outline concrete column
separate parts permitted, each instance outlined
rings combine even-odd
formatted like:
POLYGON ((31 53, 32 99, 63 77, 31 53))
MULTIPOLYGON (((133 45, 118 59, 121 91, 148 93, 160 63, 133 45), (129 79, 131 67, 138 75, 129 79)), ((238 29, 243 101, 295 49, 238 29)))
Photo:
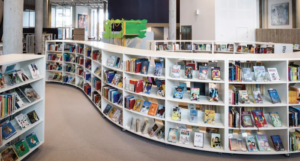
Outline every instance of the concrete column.
POLYGON ((39 0, 35 0, 35 52, 36 54, 41 53, 42 53, 42 42, 43 26, 43 1, 39 0))
POLYGON ((97 25, 96 29, 97 37, 96 35, 96 40, 99 41, 100 40, 99 29, 100 24, 99 23, 100 15, 99 17, 100 13, 100 8, 97 8, 97 22, 96 27, 97 25))
POLYGON ((91 24, 92 18, 91 19, 92 14, 92 9, 90 8, 88 8, 88 38, 91 38, 92 36, 92 22, 91 24))
POLYGON ((103 12, 104 16, 103 14, 104 18, 103 17, 104 21, 103 26, 103 32, 105 30, 104 27, 104 26, 106 23, 106 18, 107 6, 107 2, 103 2, 103 12))
POLYGON ((266 28, 264 29, 268 28, 268 0, 262 0, 262 28, 266 28))
POLYGON ((77 28, 76 17, 77 17, 76 12, 76 6, 72 6, 72 24, 73 28, 77 28))
POLYGON ((49 22, 49 0, 43 0, 43 27, 46 28, 50 27, 49 22))
POLYGON ((176 0, 169 0, 169 38, 168 36, 169 40, 176 40, 176 0))
POLYGON ((24 1, 22 0, 5 0, 4 3, 4 7, 3 28, 3 54, 22 53, 23 45, 22 41, 23 29, 23 9, 24 1))

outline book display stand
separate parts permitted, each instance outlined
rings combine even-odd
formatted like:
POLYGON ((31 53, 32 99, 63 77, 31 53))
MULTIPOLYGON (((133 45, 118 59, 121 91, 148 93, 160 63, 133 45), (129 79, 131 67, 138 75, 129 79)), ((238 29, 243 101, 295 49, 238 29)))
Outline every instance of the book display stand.
POLYGON ((289 87, 290 83, 296 83, 300 87, 300 81, 296 81, 290 82, 288 78, 288 67, 290 62, 300 63, 299 55, 291 53, 270 55, 268 54, 237 54, 237 55, 202 53, 198 55, 197 53, 188 53, 156 52, 149 50, 143 50, 123 47, 99 42, 87 41, 46 41, 46 81, 67 84, 78 88, 83 91, 100 112, 110 121, 124 130, 131 132, 139 136, 156 141, 185 148, 222 153, 266 155, 283 154, 288 155, 299 151, 290 151, 289 132, 295 131, 297 127, 290 127, 289 118, 289 106, 300 107, 300 104, 289 104, 289 87), (230 81, 230 64, 235 61, 260 63, 266 68, 276 68, 280 77, 280 81, 253 81, 247 82, 230 81), (229 115, 231 107, 239 108, 246 107, 261 108, 269 126, 263 127, 233 127, 229 126, 230 122, 229 115), (179 72, 179 78, 175 78, 171 77, 172 67, 182 60, 192 60, 196 62, 200 62, 215 63, 220 70, 220 80, 213 80, 209 73, 207 79, 203 80, 198 79, 199 72, 198 67, 192 72, 193 78, 189 79, 184 77, 186 71, 182 68, 179 72), (230 145, 229 138, 254 135, 263 134, 267 136, 268 143, 270 146, 271 151, 230 151, 230 145), (231 85, 257 85, 261 87, 263 103, 253 103, 252 98, 249 104, 238 103, 233 105, 229 103, 229 89, 231 85), (131 103, 131 99, 126 99, 132 95, 136 101, 139 99, 144 101, 155 102, 160 105, 164 105, 165 111, 163 116, 153 115, 134 110, 128 107, 131 103), (136 92, 138 85, 134 90, 127 82, 132 79, 143 80, 145 76, 148 79, 164 81, 164 92, 163 96, 158 92, 161 88, 153 84, 150 93, 136 92), (206 91, 196 100, 191 101, 191 94, 189 89, 182 94, 182 99, 174 98, 174 90, 182 81, 190 85, 199 83, 204 85, 205 89, 200 89, 200 91, 206 91), (150 63, 147 74, 132 72, 128 70, 128 62, 140 58, 147 58, 150 63), (197 112, 196 122, 191 122, 190 109, 181 107, 180 120, 173 120, 174 112, 173 108, 182 104, 195 104, 197 112), (191 135, 185 142, 179 141, 181 135, 178 129, 177 138, 170 138, 176 141, 171 142, 169 136, 169 131, 174 128, 177 129, 187 128, 191 131, 185 133, 185 137, 191 135), (191 127, 203 133, 203 147, 194 146, 194 132, 191 127), (278 127, 273 126, 269 118, 269 112, 277 112, 281 120, 282 126, 278 127), (209 89, 211 85, 217 86, 218 90, 218 101, 211 101, 209 98, 209 89), (281 139, 284 150, 279 151, 274 147, 271 136, 279 135, 281 139), (281 100, 281 103, 273 103, 268 93, 268 89, 276 89, 281 100), (214 124, 207 123, 206 117, 206 110, 213 106, 215 110, 214 117, 214 124), (154 60, 163 59, 162 73, 158 76, 155 72, 155 65, 154 60), (151 135, 155 124, 158 124, 159 129, 164 128, 164 135, 151 135), (109 73, 119 74, 122 81, 109 81, 109 73), (114 99, 117 94, 121 96, 120 100, 114 99), (114 88, 113 92, 109 90, 114 88), (118 115, 115 113, 122 113, 118 115))

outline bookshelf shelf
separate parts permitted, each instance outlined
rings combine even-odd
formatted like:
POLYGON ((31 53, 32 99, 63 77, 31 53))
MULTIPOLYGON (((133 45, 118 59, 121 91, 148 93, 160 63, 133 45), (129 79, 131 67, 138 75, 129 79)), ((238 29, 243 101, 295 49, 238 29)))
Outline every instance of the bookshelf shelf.
POLYGON ((4 92, 5 91, 11 90, 12 89, 17 88, 24 85, 33 83, 37 81, 39 81, 45 78, 41 77, 40 78, 32 79, 29 80, 24 82, 19 83, 15 85, 9 85, 4 88, 0 88, 0 93, 4 92))
MULTIPOLYGON (((232 51, 215 51, 213 46, 209 51, 199 51, 195 50, 193 45, 192 50, 175 50, 176 53, 162 51, 158 52, 147 50, 142 50, 112 45, 99 42, 79 41, 71 41, 67 40, 63 41, 58 40, 56 41, 48 41, 45 43, 62 43, 63 46, 69 44, 85 46, 82 54, 74 53, 76 56, 81 56, 84 60, 91 60, 91 70, 86 69, 84 65, 78 65, 76 62, 76 67, 82 67, 84 71, 91 73, 92 77, 102 80, 101 83, 102 90, 105 85, 118 89, 123 94, 123 104, 127 95, 133 95, 135 99, 140 99, 151 102, 157 101, 157 103, 165 106, 165 118, 160 118, 131 110, 112 102, 105 98, 101 97, 101 105, 99 108, 93 101, 93 94, 99 93, 102 96, 102 92, 96 91, 92 86, 91 93, 88 97, 102 114, 110 121, 122 128, 138 136, 143 137, 155 141, 184 148, 206 151, 222 153, 253 155, 267 155, 297 153, 293 151, 289 151, 289 131, 292 131, 299 127, 289 127, 288 111, 288 106, 300 106, 300 104, 288 104, 288 85, 292 83, 299 83, 300 81, 288 81, 288 61, 300 61, 299 55, 294 53, 277 54, 277 50, 282 51, 282 46, 286 46, 288 52, 289 44, 264 43, 240 42, 189 41, 180 41, 180 43, 201 44, 233 44, 234 46, 248 44, 271 46, 275 51, 271 58, 268 54, 245 54, 245 52, 236 52, 236 48, 232 51), (240 60, 241 62, 254 61, 261 62, 267 68, 276 67, 280 76, 281 81, 273 82, 231 82, 228 80, 229 76, 229 63, 235 60, 240 60), (229 130, 237 131, 241 130, 250 131, 254 131, 258 133, 266 134, 272 150, 268 152, 261 151, 257 152, 250 152, 230 151, 229 144, 229 130), (220 67, 221 75, 221 81, 203 80, 198 80, 198 70, 193 71, 194 79, 184 79, 184 70, 180 70, 180 74, 181 78, 171 78, 171 67, 181 60, 192 60, 202 62, 208 62, 217 63, 217 67, 220 67), (238 128, 229 127, 229 107, 242 107, 258 109, 262 108, 264 114, 267 119, 268 127, 259 128, 255 127, 250 128, 246 127, 238 128), (248 86, 259 84, 260 88, 264 88, 262 93, 263 103, 259 104, 253 104, 250 96, 251 104, 243 104, 233 105, 229 104, 229 85, 236 84, 248 86), (187 82, 187 84, 196 83, 203 85, 205 88, 214 84, 218 86, 219 92, 219 102, 210 102, 207 88, 205 95, 201 95, 199 101, 191 101, 189 90, 185 93, 183 99, 177 99, 173 98, 173 94, 175 87, 182 82, 187 82), (160 79, 165 81, 165 97, 157 96, 157 87, 153 84, 150 94, 130 92, 124 80, 131 78, 142 79, 142 77, 150 77, 160 79), (154 76, 154 65, 150 63, 149 70, 147 75, 125 71, 125 62, 134 58, 144 58, 147 57, 151 60, 161 57, 165 59, 165 66, 162 70, 162 76, 154 76), (147 133, 143 134, 130 128, 129 123, 132 118, 141 120, 141 127, 145 120, 149 120, 150 124, 148 131, 154 123, 151 121, 160 122, 164 122, 165 134, 165 139, 159 139, 155 136, 151 137, 147 133), (178 128, 178 124, 187 125, 191 133, 190 141, 188 145, 178 143, 172 143, 167 141, 168 133, 170 128, 178 128), (189 121, 190 111, 186 109, 183 104, 195 104, 197 108, 208 109, 213 106, 216 107, 215 120, 215 124, 208 124, 204 123, 204 110, 198 110, 197 124, 189 121), (105 82, 102 78, 104 78, 104 70, 113 70, 122 75, 123 79, 123 87, 119 87, 105 82), (106 115, 103 112, 107 104, 122 110, 122 119, 121 124, 114 122, 106 115), (211 135, 206 131, 209 127, 218 129, 221 136, 221 149, 211 148, 211 135), (200 127, 200 132, 204 132, 204 148, 194 147, 193 132, 189 126, 200 127), (268 113, 278 111, 283 127, 274 127, 268 120, 268 113), (273 135, 280 135, 285 151, 275 151, 270 136, 273 135), (123 62, 123 68, 109 67, 106 60, 112 56, 120 57, 120 62, 123 62), (282 103, 273 104, 268 94, 270 88, 276 89, 280 97, 282 103), (86 48, 90 48, 92 52, 98 50, 101 55, 101 62, 93 60, 86 56, 86 48), (172 110, 174 106, 179 106, 182 105, 181 117, 181 121, 172 121, 172 110), (94 73, 97 68, 101 68, 101 76, 94 73), (201 52, 201 57, 191 52, 201 52)), ((75 86, 83 91, 83 88, 77 86, 79 79, 84 79, 84 77, 75 74, 75 86)), ((62 75, 69 74, 68 72, 62 71, 62 75)), ((63 66, 68 62, 62 61, 63 66)), ((170 41, 171 44, 177 41, 170 41)), ((45 52, 51 53, 49 50, 45 52)))

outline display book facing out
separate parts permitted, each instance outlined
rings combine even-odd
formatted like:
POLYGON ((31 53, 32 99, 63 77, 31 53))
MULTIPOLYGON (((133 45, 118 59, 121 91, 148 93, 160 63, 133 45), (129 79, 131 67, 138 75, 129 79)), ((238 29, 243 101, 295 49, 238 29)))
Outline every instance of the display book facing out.
POLYGON ((45 95, 45 60, 44 56, 16 54, 7 55, 1 56, 0 67, 0 80, 1 84, 0 91, 0 109, 1 124, 0 145, 1 157, 13 160, 21 160, 32 152, 37 148, 44 143, 44 121, 45 103, 44 99, 45 95))
MULTIPOLYGON (((287 94, 285 88, 283 87, 287 79, 286 74, 282 74, 283 68, 287 68, 284 63, 288 58, 277 59, 278 63, 275 67, 280 77, 280 81, 275 83, 271 81, 261 82, 257 82, 261 85, 262 83, 266 88, 264 87, 261 93, 263 98, 263 104, 252 104, 251 101, 249 105, 245 104, 239 104, 233 106, 248 106, 252 105, 256 108, 260 107, 263 108, 263 113, 268 120, 269 112, 275 112, 279 113, 279 118, 281 119, 282 127, 274 127, 272 122, 267 121, 268 127, 259 128, 259 134, 266 134, 270 143, 271 151, 267 153, 282 154, 288 153, 289 149, 287 144, 288 136, 286 136, 284 131, 291 130, 287 127, 287 123, 285 120, 287 113, 282 113, 287 101, 284 95, 287 94), (285 149, 285 151, 275 151, 274 147, 271 141, 270 134, 271 131, 275 135, 279 135, 285 149), (275 89, 277 92, 280 99, 281 103, 277 104, 273 104, 268 91, 270 89, 275 89), (265 106, 268 106, 267 111, 265 106)), ((216 112, 215 118, 218 119, 221 115, 224 119, 219 120, 214 124, 204 124, 202 118, 196 123, 184 120, 190 116, 183 115, 183 120, 182 124, 186 125, 188 130, 192 131, 189 125, 193 125, 197 124, 200 128, 200 132, 204 132, 204 145, 203 150, 223 152, 232 152, 229 148, 229 140, 222 138, 230 134, 229 129, 232 128, 223 123, 229 117, 224 115, 228 113, 230 105, 223 100, 229 98, 223 96, 224 89, 229 87, 229 84, 235 84, 229 82, 225 76, 228 76, 228 70, 224 69, 228 65, 223 65, 229 63, 230 57, 227 58, 220 58, 216 67, 220 67, 220 74, 221 80, 218 84, 222 85, 218 89, 219 96, 223 102, 214 102, 208 103, 201 100, 197 101, 190 100, 192 96, 188 95, 189 103, 193 102, 196 104, 219 104, 220 109, 225 108, 224 111, 216 112), (221 149, 215 150, 215 148, 211 148, 211 136, 201 130, 201 127, 218 127, 220 136, 221 149), (223 124, 216 124, 220 122, 223 124)), ((177 102, 187 102, 187 100, 175 99, 170 100, 169 96, 173 97, 174 88, 179 85, 173 83, 183 79, 192 82, 201 82, 208 83, 212 80, 210 75, 207 80, 194 80, 194 78, 198 78, 198 74, 190 80, 183 75, 177 80, 169 75, 167 74, 171 74, 171 65, 175 64, 183 59, 194 60, 188 56, 187 57, 179 54, 178 59, 170 56, 166 52, 166 55, 162 57, 165 61, 165 67, 161 70, 165 70, 166 78, 159 78, 166 81, 165 82, 166 89, 164 98, 156 98, 156 90, 149 95, 146 93, 127 90, 125 86, 126 82, 124 81, 123 87, 111 86, 118 89, 123 94, 123 98, 129 95, 133 95, 136 101, 139 99, 144 101, 148 101, 148 98, 154 97, 159 100, 158 105, 163 104, 165 105, 165 117, 163 118, 165 129, 165 138, 167 138, 167 134, 170 128, 176 128, 176 124, 181 124, 173 122, 170 113, 173 107, 176 107, 177 102)), ((151 55, 143 54, 143 52, 138 50, 139 54, 132 51, 128 51, 124 50, 125 54, 120 54, 121 49, 118 51, 112 51, 108 52, 104 44, 103 49, 102 49, 96 45, 94 46, 88 42, 80 42, 85 45, 101 51, 102 55, 102 70, 114 70, 121 74, 123 78, 130 76, 133 79, 145 80, 141 77, 151 77, 152 75, 145 74, 130 72, 125 72, 125 67, 120 67, 120 63, 116 66, 117 63, 111 61, 111 66, 106 64, 109 57, 113 55, 120 58, 120 60, 126 61, 133 57, 146 58, 152 57, 151 55)), ((133 110, 125 109, 125 98, 124 100, 124 104, 113 103, 106 101, 109 100, 102 97, 101 100, 103 108, 102 112, 109 102, 113 107, 116 107, 122 111, 122 115, 120 116, 122 123, 117 125, 127 128, 132 116, 135 120, 140 119, 141 128, 146 118, 148 120, 152 119, 159 120, 159 117, 151 115, 133 110)), ((179 139, 176 143, 167 142, 173 145, 192 148, 193 146, 191 139, 189 145, 179 143, 179 139)), ((134 130, 127 130, 141 136, 155 140, 164 141, 164 140, 159 139, 134 132, 134 130)), ((233 153, 249 154, 250 152, 237 151, 233 153)), ((154 59, 149 59, 151 67, 155 67, 155 62, 150 62, 154 59)), ((216 61, 217 59, 208 56, 205 60, 210 59, 216 61)), ((205 116, 198 112, 198 118, 205 116)), ((161 54, 158 55, 154 53, 153 57, 160 57, 161 54)), ((264 64, 266 71, 269 66, 264 64)), ((251 130, 257 131, 254 126, 251 130)), ((148 130, 153 127, 151 123, 148 130)), ((93 68, 93 64, 97 64, 92 61, 92 70, 93 68)), ((155 85, 153 85, 151 89, 155 89, 155 85)), ((190 134, 191 138, 193 138, 194 134, 190 134)), ((206 95, 210 94, 208 89, 206 95)), ((218 80, 217 80, 212 83, 218 83, 218 80)), ((241 81, 236 84, 243 84, 241 81)), ((204 61, 204 57, 199 59, 204 61)), ((103 86, 108 84, 102 83, 103 86)), ((67 41, 66 43, 73 43, 67 41)), ((236 135, 235 131, 233 135, 236 135)), ((117 46, 112 46, 118 48, 117 46)))

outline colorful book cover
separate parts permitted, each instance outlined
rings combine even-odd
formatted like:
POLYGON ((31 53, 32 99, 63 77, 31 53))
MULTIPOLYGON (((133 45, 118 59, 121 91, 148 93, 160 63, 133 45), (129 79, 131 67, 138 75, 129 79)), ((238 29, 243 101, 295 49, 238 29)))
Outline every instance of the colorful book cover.
POLYGON ((112 107, 110 104, 107 104, 107 105, 103 112, 106 116, 110 111, 112 107))
POLYGON ((136 99, 133 109, 135 111, 140 111, 143 104, 143 100, 139 99, 136 99))
POLYGON ((8 147, 4 150, 1 152, 1 161, 15 161, 19 160, 19 158, 16 152, 13 147, 14 146, 10 146, 8 147))
POLYGON ((205 110, 205 112, 204 123, 213 124, 215 123, 215 111, 213 110, 205 110))
POLYGON ((220 149, 221 147, 221 139, 220 134, 216 133, 212 133, 211 136, 211 148, 215 148, 220 149))
POLYGON ((157 138, 160 139, 164 138, 165 127, 164 126, 160 128, 156 134, 157 138))
POLYGON ((216 88, 210 88, 209 91, 209 99, 210 103, 212 101, 218 102, 218 89, 216 88))
POLYGON ((184 144, 189 144, 190 136, 190 131, 186 129, 180 129, 180 132, 179 143, 184 144))
POLYGON ((260 81, 265 81, 265 67, 263 66, 253 66, 255 77, 257 82, 260 81))
POLYGON ((239 99, 240 103, 245 104, 249 104, 250 102, 249 97, 247 91, 248 90, 239 90, 239 99))
POLYGON ((244 139, 246 139, 246 144, 249 152, 253 152, 258 151, 256 144, 256 142, 254 136, 248 136, 244 139))
POLYGON ((242 121, 241 119, 243 127, 254 127, 253 121, 251 116, 251 112, 249 111, 242 111, 241 113, 241 117, 242 121))
POLYGON ((39 118, 36 112, 35 111, 34 109, 33 111, 32 111, 28 113, 27 114, 27 115, 29 119, 32 124, 38 121, 39 119, 39 118))
POLYGON ((111 116, 113 116, 117 109, 118 108, 114 107, 110 110, 108 117, 111 118, 113 117, 111 116))
POLYGON ((179 87, 175 87, 174 94, 173 93, 173 98, 177 98, 182 99, 184 94, 184 87, 178 86, 179 87))
POLYGON ((169 142, 176 143, 177 141, 177 136, 178 130, 175 128, 171 128, 169 129, 168 140, 169 142))
POLYGON ((177 121, 181 121, 181 108, 179 107, 174 107, 172 111, 172 120, 177 121))
POLYGON ((184 87, 184 92, 187 92, 187 83, 179 82, 179 86, 184 87))
POLYGON ((207 77, 208 71, 208 67, 206 66, 199 66, 199 75, 198 79, 203 80, 207 80, 207 79, 208 75, 207 77))
POLYGON ((284 151, 284 147, 280 137, 279 135, 272 135, 271 138, 274 145, 275 150, 278 151, 284 151))
POLYGON ((190 109, 190 122, 197 123, 197 121, 198 111, 194 109, 190 109))
POLYGON ((221 76, 220 78, 221 74, 220 67, 212 67, 211 71, 212 75, 211 73, 212 78, 210 79, 218 81, 221 80, 221 76))
POLYGON ((248 82, 252 82, 252 77, 251 68, 242 68, 242 73, 243 81, 248 82))
POLYGON ((268 92, 271 99, 273 103, 281 103, 281 101, 278 94, 276 89, 269 89, 268 92))
POLYGON ((193 77, 193 67, 192 66, 188 66, 188 64, 185 68, 185 78, 188 79, 192 79, 193 77))
POLYGON ((154 75, 157 76, 161 76, 162 74, 162 68, 163 64, 159 61, 155 61, 155 66, 154 75))
POLYGON ((147 60, 143 60, 142 63, 141 70, 141 74, 148 74, 149 61, 147 60))
POLYGON ((276 112, 269 112, 269 116, 270 120, 272 123, 274 127, 282 127, 282 123, 280 119, 279 114, 276 112))
POLYGON ((147 114, 151 105, 151 102, 147 101, 144 101, 143 106, 142 104, 141 112, 147 114))
POLYGON ((31 75, 33 79, 38 78, 40 73, 39 72, 39 71, 36 65, 35 64, 32 64, 28 65, 31 75))
POLYGON ((150 94, 151 93, 152 83, 147 82, 145 83, 144 92, 146 94, 150 94))
POLYGON ((259 150, 262 151, 269 151, 271 150, 270 145, 269 145, 267 136, 264 134, 258 134, 256 135, 256 139, 258 146, 259 150))
POLYGON ((27 145, 25 140, 23 139, 21 140, 15 144, 15 146, 18 156, 21 157, 30 151, 29 150, 29 149, 27 145))
POLYGON ((279 75, 276 68, 267 68, 271 81, 279 81, 280 79, 279 75))
POLYGON ((158 104, 156 103, 152 103, 150 106, 149 110, 148 115, 155 116, 158 108, 158 104))
POLYGON ((9 121, 7 121, 1 124, 2 130, 2 134, 4 138, 4 139, 8 139, 14 135, 16 134, 16 130, 15 129, 9 121))
POLYGON ((15 117, 16 121, 22 129, 23 129, 29 126, 29 124, 27 120, 23 114, 21 112, 19 115, 15 117))
POLYGON ((35 146, 39 144, 39 141, 35 133, 34 132, 30 134, 31 135, 26 136, 26 140, 30 148, 34 148, 35 146))
POLYGON ((148 133, 150 137, 154 136, 156 133, 156 132, 159 128, 160 127, 156 124, 154 124, 150 131, 148 133))
POLYGON ((254 102, 257 103, 263 103, 263 101, 260 91, 253 91, 254 102))
POLYGON ((29 102, 33 102, 39 99, 40 99, 40 97, 37 93, 32 87, 30 84, 29 84, 19 87, 19 89, 26 97, 27 98, 31 101, 29 102))
POLYGON ((190 98, 191 96, 191 101, 198 101, 199 99, 200 89, 198 88, 191 88, 191 94, 190 98))
POLYGON ((200 132, 194 132, 194 146, 197 147, 203 148, 204 144, 204 133, 200 132))
POLYGON ((164 105, 160 105, 159 104, 158 109, 156 116, 160 118, 164 118, 165 110, 165 109, 164 105))
POLYGON ((253 113, 252 114, 257 127, 267 127, 266 119, 265 118, 263 114, 262 110, 255 110, 251 112, 253 113))

